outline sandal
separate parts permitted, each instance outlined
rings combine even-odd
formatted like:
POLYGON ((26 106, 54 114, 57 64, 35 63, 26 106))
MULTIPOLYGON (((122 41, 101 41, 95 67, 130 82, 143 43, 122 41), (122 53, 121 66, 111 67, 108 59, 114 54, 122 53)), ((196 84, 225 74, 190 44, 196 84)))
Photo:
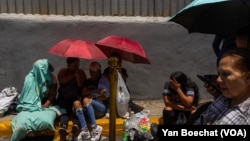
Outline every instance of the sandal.
POLYGON ((36 137, 35 131, 31 130, 29 130, 26 132, 26 136, 32 138, 36 137))

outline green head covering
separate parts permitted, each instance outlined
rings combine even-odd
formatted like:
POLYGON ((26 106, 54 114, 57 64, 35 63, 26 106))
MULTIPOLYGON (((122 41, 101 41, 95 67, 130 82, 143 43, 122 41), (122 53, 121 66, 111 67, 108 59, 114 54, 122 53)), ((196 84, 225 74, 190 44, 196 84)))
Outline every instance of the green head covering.
POLYGON ((44 93, 48 90, 48 86, 52 83, 49 69, 49 64, 47 59, 38 59, 33 65, 33 67, 31 71, 26 75, 23 88, 20 94, 18 99, 19 105, 18 103, 17 110, 20 111, 33 111, 41 108, 41 100, 44 96, 44 93))

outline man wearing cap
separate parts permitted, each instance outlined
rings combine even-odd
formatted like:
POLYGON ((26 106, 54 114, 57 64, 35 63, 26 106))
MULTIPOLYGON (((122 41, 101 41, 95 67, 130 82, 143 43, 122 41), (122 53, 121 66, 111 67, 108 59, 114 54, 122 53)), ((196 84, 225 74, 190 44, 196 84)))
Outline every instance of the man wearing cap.
POLYGON ((90 99, 92 99, 96 102, 96 101, 101 102, 102 105, 98 104, 100 103, 96 103, 93 104, 95 112, 95 116, 98 118, 102 117, 104 116, 106 111, 106 106, 104 109, 105 103, 106 105, 107 98, 105 94, 106 94, 106 89, 102 89, 98 88, 98 85, 100 80, 102 76, 101 68, 101 64, 95 61, 94 61, 90 63, 89 70, 90 78, 89 78, 84 82, 83 89, 83 96, 86 97, 86 101, 90 101, 90 99))

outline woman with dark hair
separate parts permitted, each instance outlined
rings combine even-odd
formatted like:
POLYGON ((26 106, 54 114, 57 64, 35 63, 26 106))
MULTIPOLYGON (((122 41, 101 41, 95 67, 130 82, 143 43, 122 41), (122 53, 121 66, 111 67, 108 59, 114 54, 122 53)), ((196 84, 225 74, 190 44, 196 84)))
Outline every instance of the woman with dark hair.
POLYGON ((164 102, 165 106, 163 112, 163 120, 164 124, 176 124, 179 115, 184 114, 186 118, 189 118, 190 116, 195 110, 198 103, 199 95, 199 93, 197 85, 192 80, 187 77, 187 75, 180 71, 175 71, 177 72, 173 72, 170 76, 170 80, 166 82, 164 86, 163 97, 164 102))
POLYGON ((219 61, 217 82, 220 86, 222 94, 215 99, 215 100, 195 123, 195 125, 205 124, 206 125, 250 125, 250 66, 250 50, 247 48, 235 48, 225 53, 219 61))

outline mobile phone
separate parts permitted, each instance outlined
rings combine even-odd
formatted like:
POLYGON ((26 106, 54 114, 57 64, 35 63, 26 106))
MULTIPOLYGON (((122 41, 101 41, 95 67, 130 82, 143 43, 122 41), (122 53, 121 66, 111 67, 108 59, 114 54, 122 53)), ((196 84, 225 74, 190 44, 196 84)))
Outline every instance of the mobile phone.
POLYGON ((220 89, 216 82, 214 81, 217 80, 213 78, 218 76, 214 75, 207 75, 201 76, 203 75, 197 75, 198 78, 202 81, 210 86, 218 92, 221 93, 220 89))

